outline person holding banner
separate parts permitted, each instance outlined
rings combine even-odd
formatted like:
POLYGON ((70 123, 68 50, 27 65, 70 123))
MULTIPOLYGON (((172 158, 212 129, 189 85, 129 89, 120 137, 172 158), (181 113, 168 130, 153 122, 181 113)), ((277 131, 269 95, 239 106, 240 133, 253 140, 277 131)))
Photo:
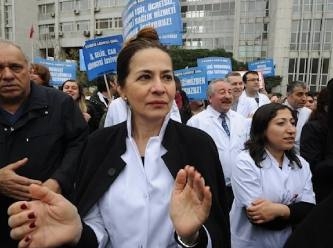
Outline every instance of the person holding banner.
POLYGON ((165 47, 160 44, 155 29, 147 27, 139 31, 138 35, 127 42, 119 54, 117 61, 117 75, 121 98, 127 103, 128 113, 127 121, 111 127, 99 130, 90 136, 83 154, 77 187, 76 207, 59 195, 52 193, 48 189, 35 185, 29 187, 35 201, 23 201, 13 204, 8 210, 12 238, 19 240, 22 247, 53 247, 67 244, 78 247, 197 247, 230 247, 229 215, 227 209, 224 177, 215 143, 210 136, 201 130, 184 125, 170 119, 170 110, 174 100, 176 90, 171 59, 165 47))

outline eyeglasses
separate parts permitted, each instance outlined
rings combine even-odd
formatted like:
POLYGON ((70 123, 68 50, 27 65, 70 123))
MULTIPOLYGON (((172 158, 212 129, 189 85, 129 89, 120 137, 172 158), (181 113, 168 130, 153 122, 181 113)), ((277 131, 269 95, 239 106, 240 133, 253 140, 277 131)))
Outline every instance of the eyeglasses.
POLYGON ((252 82, 256 81, 260 81, 260 79, 258 78, 254 78, 252 79, 248 79, 245 81, 251 81, 249 82, 254 81, 252 82))

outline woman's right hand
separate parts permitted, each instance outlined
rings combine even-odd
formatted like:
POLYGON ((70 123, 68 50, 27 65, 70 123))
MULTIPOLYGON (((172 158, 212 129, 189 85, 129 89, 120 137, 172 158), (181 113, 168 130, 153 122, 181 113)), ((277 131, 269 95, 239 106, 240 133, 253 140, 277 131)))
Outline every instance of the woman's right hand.
POLYGON ((20 201, 13 204, 8 208, 9 219, 8 222, 12 230, 10 234, 13 239, 20 240, 18 247, 21 248, 40 248, 55 247, 67 244, 74 244, 78 242, 81 236, 82 229, 82 225, 80 217, 75 206, 61 195, 53 192, 46 187, 35 185, 31 185, 29 189, 34 200, 29 202, 25 201, 20 201))

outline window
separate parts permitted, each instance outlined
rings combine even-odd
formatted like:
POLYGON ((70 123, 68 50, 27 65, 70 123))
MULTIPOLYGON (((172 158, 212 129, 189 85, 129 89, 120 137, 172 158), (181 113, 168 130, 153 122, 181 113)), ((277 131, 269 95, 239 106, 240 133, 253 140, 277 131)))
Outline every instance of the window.
POLYGON ((76 30, 79 31, 89 30, 89 21, 77 21, 76 24, 76 30))
POLYGON ((117 28, 122 28, 123 24, 122 26, 122 21, 121 17, 116 17, 114 18, 115 22, 114 25, 115 23, 114 27, 117 28))

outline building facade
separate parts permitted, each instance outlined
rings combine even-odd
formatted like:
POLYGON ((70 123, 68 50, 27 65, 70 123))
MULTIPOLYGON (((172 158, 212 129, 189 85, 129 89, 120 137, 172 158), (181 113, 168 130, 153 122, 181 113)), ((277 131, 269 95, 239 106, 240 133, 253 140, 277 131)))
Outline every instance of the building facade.
POLYGON ((29 1, 2 0, 1 0, 0 1, 0 38, 13 41, 21 46, 25 53, 30 57, 34 55, 33 42, 31 38, 30 40, 30 36, 33 36, 35 31, 32 27, 37 21, 37 11, 36 4, 29 1))
POLYGON ((276 74, 283 77, 281 92, 285 92, 287 83, 294 80, 299 80, 307 83, 311 91, 319 91, 333 75, 332 51, 333 7, 333 0, 213 0, 209 1, 191 0, 181 0, 182 14, 184 25, 184 48, 222 48, 233 53, 235 59, 240 61, 247 62, 263 58, 273 58, 275 65, 276 74))
MULTIPOLYGON (((332 51, 333 43, 333 0, 190 0, 180 0, 181 12, 183 23, 183 47, 187 49, 195 49, 202 48, 213 49, 222 48, 232 53, 236 60, 247 62, 263 58, 273 58, 275 65, 276 74, 283 77, 281 92, 285 92, 286 85, 289 81, 300 80, 308 83, 310 90, 317 91, 321 89, 333 75, 332 51)), ((0 34, 2 38, 9 39, 19 43, 28 54, 38 54, 42 56, 59 57, 70 48, 79 48, 83 46, 85 40, 100 36, 115 35, 122 33, 122 21, 121 14, 128 1, 124 0, 40 0, 28 1, 0 0, 0 34), (28 35, 31 24, 35 29, 34 39, 29 39, 28 35)))

